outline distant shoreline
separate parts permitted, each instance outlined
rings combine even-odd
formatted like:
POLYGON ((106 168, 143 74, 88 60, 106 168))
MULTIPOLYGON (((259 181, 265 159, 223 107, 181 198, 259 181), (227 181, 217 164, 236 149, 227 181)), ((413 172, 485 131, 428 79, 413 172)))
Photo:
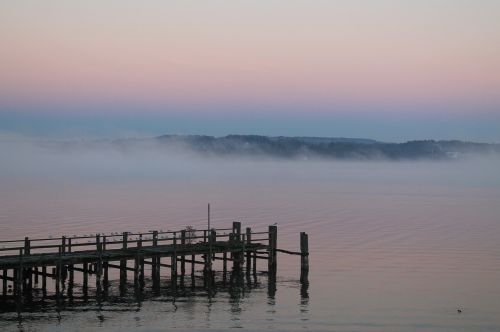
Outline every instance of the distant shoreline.
POLYGON ((94 148, 109 146, 126 151, 137 150, 159 149, 157 153, 165 153, 186 152, 205 157, 275 158, 285 160, 305 160, 312 159, 335 160, 454 160, 478 156, 500 156, 500 143, 481 143, 456 140, 423 140, 409 141, 402 143, 391 143, 362 138, 328 137, 297 137, 246 135, 229 135, 221 137, 198 135, 163 135, 150 138, 137 138, 106 140, 72 141, 58 142, 46 142, 42 145, 61 147, 68 151, 78 147, 94 148))

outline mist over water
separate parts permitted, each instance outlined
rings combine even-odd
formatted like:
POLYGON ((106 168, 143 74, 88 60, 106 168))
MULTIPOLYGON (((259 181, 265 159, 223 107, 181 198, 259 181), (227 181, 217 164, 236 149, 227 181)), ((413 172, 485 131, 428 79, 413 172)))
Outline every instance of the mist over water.
MULTIPOLYGON (((213 227, 226 227, 235 219, 258 230, 278 222, 278 248, 297 250, 299 231, 309 232, 311 259, 309 299, 304 303, 300 295, 298 258, 284 255, 278 256, 278 284, 275 299, 268 299, 265 290, 258 290, 235 302, 221 294, 210 303, 203 299, 187 299, 174 311, 171 304, 159 304, 149 301, 123 311, 103 311, 104 321, 97 319, 94 311, 64 312, 60 322, 51 313, 23 321, 22 328, 40 331, 57 331, 82 329, 127 330, 136 327, 149 331, 171 328, 226 330, 235 327, 253 330, 383 331, 496 331, 500 329, 500 189, 500 159, 482 158, 452 161, 415 162, 294 160, 201 157, 181 149, 169 149, 147 142, 131 148, 106 144, 56 145, 52 143, 11 138, 0 140, 0 238, 5 239, 53 235, 179 229, 189 224, 201 229, 206 223, 206 203, 213 204, 213 227), (464 310, 459 316, 456 308, 464 310)), ((18 322, 6 319, 6 314, 0 314, 0 329, 19 330, 18 322)))

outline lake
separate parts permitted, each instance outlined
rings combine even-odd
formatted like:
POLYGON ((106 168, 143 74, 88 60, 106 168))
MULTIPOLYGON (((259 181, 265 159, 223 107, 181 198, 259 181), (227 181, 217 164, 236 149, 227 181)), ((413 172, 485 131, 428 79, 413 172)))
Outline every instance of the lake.
POLYGON ((132 152, 108 150, 59 151, 23 144, 15 145, 3 143, 0 155, 0 239, 96 233, 177 229, 190 225, 202 229, 206 224, 206 205, 211 202, 213 227, 227 228, 234 219, 257 230, 265 230, 268 224, 278 223, 278 248, 298 251, 300 231, 309 233, 310 266, 309 287, 302 290, 299 281, 299 257, 279 254, 276 293, 270 297, 266 275, 259 276, 258 284, 235 293, 221 288, 212 299, 201 292, 175 298, 165 295, 100 302, 91 300, 59 310, 52 305, 31 307, 20 314, 4 308, 0 313, 0 330, 5 331, 158 331, 167 329, 224 331, 233 329, 286 331, 295 330, 326 331, 500 331, 500 163, 497 158, 446 162, 367 162, 204 159, 186 155, 164 155, 158 151, 132 152))

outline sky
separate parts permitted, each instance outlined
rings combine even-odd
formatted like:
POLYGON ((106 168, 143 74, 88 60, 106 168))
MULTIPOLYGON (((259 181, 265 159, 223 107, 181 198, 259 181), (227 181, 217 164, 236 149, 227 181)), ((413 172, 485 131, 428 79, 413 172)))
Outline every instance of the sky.
POLYGON ((365 137, 388 141, 402 141, 414 139, 457 139, 492 142, 500 141, 500 0, 391 0, 313 1, 277 0, 260 1, 218 0, 209 1, 101 0, 72 1, 62 0, 0 0, 0 133, 41 137, 113 137, 157 135, 165 133, 223 135, 232 133, 272 135, 365 137))

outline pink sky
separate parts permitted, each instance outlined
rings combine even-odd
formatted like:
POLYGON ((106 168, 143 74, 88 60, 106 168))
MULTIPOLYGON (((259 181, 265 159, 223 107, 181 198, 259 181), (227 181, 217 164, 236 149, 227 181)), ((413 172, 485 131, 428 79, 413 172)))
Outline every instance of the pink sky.
POLYGON ((197 106, 225 104, 314 105, 373 105, 374 110, 389 105, 414 104, 449 105, 448 110, 453 111, 455 105, 471 105, 471 113, 484 106, 500 105, 500 21, 496 15, 500 10, 500 3, 493 1, 353 1, 348 3, 337 1, 218 1, 208 2, 174 1, 91 1, 77 2, 49 1, 11 1, 0 4, 0 99, 9 104, 78 104, 108 102, 197 106))

